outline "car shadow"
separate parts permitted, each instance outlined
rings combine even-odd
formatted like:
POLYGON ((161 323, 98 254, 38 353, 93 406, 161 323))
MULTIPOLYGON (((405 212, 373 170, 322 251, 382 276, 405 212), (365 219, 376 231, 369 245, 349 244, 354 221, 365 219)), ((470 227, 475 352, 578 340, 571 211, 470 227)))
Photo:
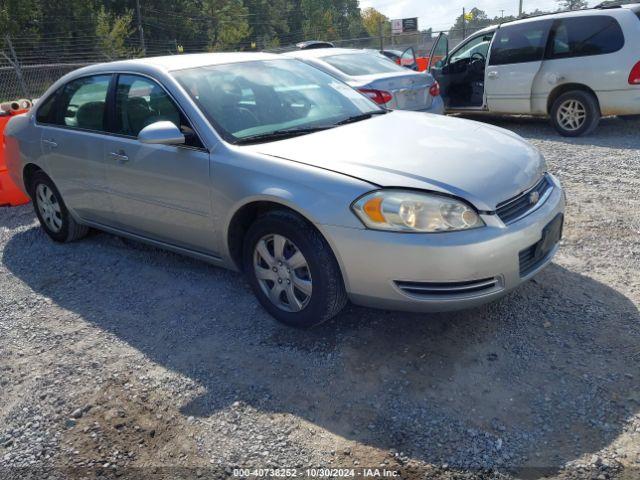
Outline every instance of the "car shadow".
POLYGON ((491 124, 497 126, 511 130, 528 139, 550 140, 573 145, 594 146, 599 147, 636 150, 640 149, 640 139, 637 134, 640 124, 640 120, 628 120, 618 117, 606 117, 602 119, 594 132, 587 136, 574 138, 564 137, 558 134, 546 118, 529 116, 501 116, 486 114, 460 114, 459 117, 491 124))
POLYGON ((640 315, 634 303, 613 288, 555 264, 503 300, 478 309, 450 314, 423 315, 378 311, 349 306, 336 320, 306 332, 279 326, 260 308, 240 275, 107 234, 97 234, 81 242, 62 245, 51 243, 38 228, 16 233, 5 246, 1 259, 8 270, 38 293, 108 333, 113 334, 160 365, 196 381, 206 392, 180 408, 183 415, 205 417, 238 401, 265 412, 293 414, 345 438, 382 449, 396 449, 417 460, 436 464, 448 461, 450 468, 553 468, 609 445, 623 431, 625 420, 637 411, 640 400, 640 377, 632 357, 639 354, 637 339, 640 315), (31 257, 47 261, 25 262, 25 249, 31 257))

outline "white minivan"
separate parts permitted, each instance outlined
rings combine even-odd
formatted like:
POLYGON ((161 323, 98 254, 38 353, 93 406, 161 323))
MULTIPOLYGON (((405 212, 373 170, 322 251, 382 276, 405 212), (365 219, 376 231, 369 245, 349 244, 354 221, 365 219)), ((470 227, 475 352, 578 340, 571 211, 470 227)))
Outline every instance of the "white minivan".
POLYGON ((582 136, 594 130, 603 115, 631 116, 640 114, 640 4, 622 6, 604 7, 533 17, 486 28, 470 36, 449 53, 447 36, 441 34, 432 47, 430 71, 439 83, 447 112, 463 112, 476 111, 503 114, 527 114, 549 116, 554 127, 564 136, 582 136))

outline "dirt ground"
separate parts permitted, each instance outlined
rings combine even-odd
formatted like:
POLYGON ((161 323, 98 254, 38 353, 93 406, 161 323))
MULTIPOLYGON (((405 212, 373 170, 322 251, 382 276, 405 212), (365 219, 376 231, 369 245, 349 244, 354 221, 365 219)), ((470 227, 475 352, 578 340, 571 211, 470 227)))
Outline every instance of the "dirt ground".
POLYGON ((535 279, 498 302, 477 309, 450 314, 420 315, 372 310, 350 306, 334 321, 310 331, 296 331, 277 324, 259 307, 241 275, 97 231, 76 244, 54 245, 38 227, 30 206, 0 210, 0 478, 245 478, 250 472, 233 469, 296 468, 297 477, 341 478, 336 470, 306 472, 308 468, 348 468, 359 478, 375 478, 375 472, 398 472, 397 478, 640 478, 640 123, 606 118, 593 136, 577 139, 559 138, 543 119, 484 119, 517 132, 538 146, 567 190, 566 234, 555 262, 535 279))

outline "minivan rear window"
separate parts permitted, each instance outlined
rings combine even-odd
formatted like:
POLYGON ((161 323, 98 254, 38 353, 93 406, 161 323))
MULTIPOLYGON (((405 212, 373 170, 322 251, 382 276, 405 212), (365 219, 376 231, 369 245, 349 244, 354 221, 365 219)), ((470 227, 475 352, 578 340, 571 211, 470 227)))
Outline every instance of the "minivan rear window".
POLYGON ((586 16, 562 19, 557 21, 554 26, 547 56, 551 59, 599 55, 613 53, 621 49, 624 45, 624 36, 621 28, 616 19, 610 16, 601 15, 599 16, 586 16))

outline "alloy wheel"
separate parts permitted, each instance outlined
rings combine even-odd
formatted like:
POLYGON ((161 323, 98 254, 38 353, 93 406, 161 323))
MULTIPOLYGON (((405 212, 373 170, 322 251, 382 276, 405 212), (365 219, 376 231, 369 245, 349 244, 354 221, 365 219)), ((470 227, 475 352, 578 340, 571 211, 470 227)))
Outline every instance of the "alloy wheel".
POLYGON ((557 120, 561 127, 568 131, 575 131, 581 128, 585 123, 587 116, 587 110, 583 103, 574 99, 570 99, 562 103, 557 112, 557 120))
POLYGON ((36 201, 38 209, 46 226, 53 232, 57 233, 61 231, 63 223, 60 204, 52 189, 45 184, 41 183, 37 186, 36 193, 36 201))
POLYGON ((254 249, 253 262, 255 274, 261 289, 275 306, 284 311, 293 313, 302 311, 310 302, 312 293, 312 279, 307 261, 302 253, 293 242, 281 235, 272 234, 263 237, 257 243, 254 249))

